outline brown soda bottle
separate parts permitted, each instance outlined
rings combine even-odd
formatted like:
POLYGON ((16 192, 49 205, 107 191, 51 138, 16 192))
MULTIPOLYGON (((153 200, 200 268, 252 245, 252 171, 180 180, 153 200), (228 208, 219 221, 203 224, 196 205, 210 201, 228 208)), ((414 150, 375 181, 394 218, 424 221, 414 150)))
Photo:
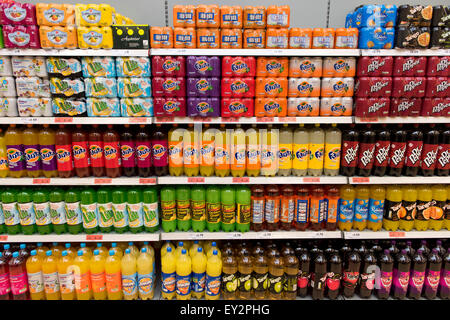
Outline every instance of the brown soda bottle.
POLYGON ((348 298, 353 297, 355 291, 356 285, 359 279, 361 260, 360 255, 354 250, 347 255, 347 259, 345 263, 343 277, 343 292, 344 296, 348 298))
POLYGON ((404 249, 396 256, 395 261, 393 275, 393 294, 394 298, 399 299, 403 299, 406 297, 410 274, 410 270, 411 260, 404 249))
POLYGON ((394 261, 388 249, 385 249, 383 254, 380 257, 379 262, 380 272, 380 276, 377 283, 377 295, 378 299, 385 299, 389 298, 393 280, 393 269, 394 261))
POLYGON ((422 292, 425 279, 425 275, 427 264, 427 260, 422 254, 422 250, 419 249, 411 258, 411 263, 410 280, 408 290, 408 298, 413 299, 420 299, 422 292))
POLYGON ((419 130, 419 124, 414 124, 414 129, 408 132, 406 152, 405 159, 404 176, 417 176, 419 170, 421 157, 423 146, 423 134, 421 130, 419 130))
POLYGON ((338 209, 340 194, 339 188, 335 186, 332 186, 328 188, 327 194, 328 204, 327 208, 328 207, 325 225, 325 229, 328 231, 335 231, 337 227, 337 219, 338 209))
POLYGON ((239 299, 244 300, 249 300, 251 297, 253 284, 252 281, 253 264, 252 257, 247 249, 243 254, 238 257, 238 270, 239 274, 238 279, 238 295, 239 299))
POLYGON ((339 250, 341 257, 343 260, 343 262, 347 261, 347 257, 349 253, 353 251, 352 250, 351 246, 350 246, 348 241, 344 241, 344 243, 340 250, 339 250))
POLYGON ((223 251, 222 260, 222 295, 223 299, 228 300, 233 300, 237 298, 236 295, 238 285, 238 281, 237 276, 238 266, 237 261, 232 248, 228 247, 223 251))
POLYGON ((264 254, 265 250, 260 241, 257 241, 253 247, 251 253, 254 257, 258 256, 260 254, 264 254))
POLYGON ((280 252, 283 257, 286 257, 290 255, 295 254, 295 253, 292 247, 291 246, 290 242, 285 242, 282 248, 281 247, 281 252, 280 252))
POLYGON ((308 291, 310 279, 310 269, 311 259, 309 254, 306 248, 304 248, 304 249, 300 254, 298 257, 299 263, 299 268, 297 280, 297 295, 301 297, 306 297, 308 291))
POLYGON ((284 277, 285 277, 284 281, 283 298, 286 300, 295 300, 297 292, 297 278, 299 267, 299 261, 293 253, 295 252, 291 249, 290 254, 284 257, 284 277))
POLYGON ((386 124, 383 124, 381 129, 377 131, 377 134, 375 146, 374 162, 373 167, 373 175, 378 176, 384 176, 386 172, 388 164, 389 159, 390 139, 390 131, 387 129, 386 124))
POLYGON ((72 148, 71 133, 69 128, 63 125, 59 125, 59 129, 55 133, 55 144, 57 160, 58 177, 63 178, 68 178, 73 177, 74 174, 72 148))
POLYGON ((280 195, 278 186, 274 185, 267 185, 265 191, 266 191, 265 202, 265 214, 266 226, 269 231, 273 231, 278 230, 279 226, 279 221, 280 199, 280 195))
POLYGON ((88 134, 83 129, 82 131, 81 125, 77 124, 75 129, 72 132, 72 147, 73 157, 74 161, 75 175, 81 178, 86 177, 91 177, 90 162, 89 149, 88 134))
POLYGON ((439 254, 438 249, 433 249, 431 253, 429 254, 428 258, 427 269, 427 273, 425 278, 424 291, 424 296, 428 299, 435 299, 437 295, 437 292, 440 280, 440 276, 442 267, 442 259, 439 254))
POLYGON ((104 148, 105 168, 106 176, 112 178, 116 178, 122 175, 121 159, 120 152, 120 137, 118 133, 114 130, 112 125, 108 125, 106 130, 103 133, 102 137, 104 148))
POLYGON ((438 176, 448 176, 450 169, 450 155, 449 157, 450 149, 450 124, 446 124, 445 131, 441 131, 439 144, 438 153, 436 161, 436 170, 435 174, 438 176))
POLYGON ((260 185, 255 185, 251 187, 251 214, 252 218, 251 221, 251 229, 254 231, 261 231, 264 229, 265 215, 264 211, 265 209, 265 204, 264 187, 260 185))
POLYGON ((91 168, 93 176, 98 177, 105 177, 105 166, 104 151, 103 138, 102 136, 103 132, 99 128, 97 124, 94 124, 88 135, 89 145, 89 152, 91 168))
POLYGON ((136 164, 136 148, 134 140, 134 135, 131 129, 129 124, 125 124, 120 135, 120 140, 121 156, 123 176, 132 177, 137 175, 136 164))
POLYGON ((383 248, 379 245, 379 241, 377 240, 373 240, 371 246, 370 250, 372 250, 373 251, 376 258, 379 259, 381 255, 383 252, 383 248))
POLYGON ((374 288, 375 282, 376 268, 377 260, 372 250, 369 250, 364 257, 362 267, 359 294, 361 298, 369 298, 371 295, 374 288))
POLYGON ((375 132, 371 129, 371 125, 367 125, 367 129, 360 134, 359 139, 359 146, 357 171, 357 175, 360 176, 366 177, 370 176, 372 169, 374 161, 375 145, 376 136, 375 132))
POLYGON ((135 138, 136 142, 136 152, 138 172, 138 177, 150 177, 153 173, 152 165, 151 144, 151 139, 147 129, 145 125, 140 125, 137 133, 135 138))
POLYGON ((441 258, 445 255, 446 251, 444 247, 442 245, 442 240, 436 240, 436 246, 432 249, 437 249, 438 252, 441 257, 441 258))
POLYGON ((340 173, 345 176, 355 176, 356 172, 356 168, 358 163, 359 141, 359 132, 355 129, 355 125, 351 124, 349 129, 343 132, 342 141, 342 152, 340 169, 340 173))
POLYGON ((396 242, 397 241, 393 240, 392 239, 391 244, 388 249, 390 253, 393 256, 391 257, 396 257, 397 255, 400 251, 398 247, 396 246, 396 242))
POLYGON ((268 278, 269 290, 268 295, 269 299, 274 300, 280 300, 282 297, 283 288, 284 280, 284 261, 279 252, 276 252, 274 256, 270 261, 269 266, 269 273, 268 278))
POLYGON ((402 172, 405 161, 406 147, 407 141, 407 132, 403 129, 403 125, 399 123, 398 129, 391 132, 391 143, 389 153, 388 175, 393 176, 400 176, 402 172))
POLYGON ((434 175, 434 171, 436 166, 436 161, 438 150, 439 144, 438 146, 439 140, 439 131, 436 130, 434 124, 430 124, 430 128, 424 135, 424 143, 422 152, 421 163, 421 172, 423 176, 430 176, 434 175))
POLYGON ((310 230, 318 231, 322 229, 322 221, 324 220, 326 203, 324 195, 324 190, 322 186, 317 186, 312 189, 310 201, 310 230))
POLYGON ((327 276, 327 294, 328 298, 334 300, 339 296, 341 277, 342 279, 342 260, 337 250, 334 249, 334 252, 327 258, 329 266, 328 268, 329 272, 327 276))
POLYGON ((315 300, 321 300, 324 298, 324 294, 326 285, 327 273, 327 261, 325 256, 323 253, 319 252, 314 260, 314 271, 311 275, 312 299, 315 300))
POLYGON ((167 176, 169 172, 168 171, 168 137, 166 132, 162 129, 160 124, 157 124, 155 132, 153 132, 151 141, 152 147, 152 158, 155 174, 157 176, 167 176))
POLYGON ((280 229, 289 231, 291 229, 295 212, 295 207, 296 201, 294 193, 294 188, 290 185, 284 185, 281 189, 281 197, 280 220, 280 229))
POLYGON ((412 246, 412 241, 407 241, 404 250, 406 250, 407 253, 410 258, 412 259, 412 257, 413 257, 415 253, 415 249, 412 246))
POLYGON ((267 286, 268 280, 269 264, 268 260, 263 251, 260 251, 253 256, 253 285, 254 297, 258 300, 262 300, 266 298, 267 294, 267 286))
POLYGON ((309 219, 310 197, 309 195, 310 191, 308 187, 309 186, 301 185, 296 189, 296 213, 294 219, 294 225, 296 230, 303 231, 307 230, 309 219))
POLYGON ((441 278, 441 284, 439 293, 439 297, 442 299, 446 299, 446 300, 450 299, 450 287, 448 284, 448 278, 450 275, 450 248, 448 248, 446 253, 443 258, 443 262, 441 278))

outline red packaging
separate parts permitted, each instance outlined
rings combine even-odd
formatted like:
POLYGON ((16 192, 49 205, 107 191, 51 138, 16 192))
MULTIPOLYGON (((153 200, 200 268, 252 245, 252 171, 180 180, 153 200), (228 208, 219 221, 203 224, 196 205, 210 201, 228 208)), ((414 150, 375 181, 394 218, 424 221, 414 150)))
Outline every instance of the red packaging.
POLYGON ((222 98, 221 105, 221 117, 252 117, 254 114, 254 98, 222 98))
POLYGON ((407 57, 399 56, 394 58, 393 76, 424 76, 426 68, 427 62, 427 58, 424 56, 419 56, 407 57))
POLYGON ((154 113, 155 117, 186 117, 186 100, 184 97, 164 98, 160 97, 156 97, 154 100, 154 113))
POLYGON ((392 86, 392 77, 360 77, 357 81, 355 87, 356 93, 356 97, 387 97, 391 96, 392 86))
POLYGON ((183 97, 186 95, 185 78, 183 77, 154 77, 152 80, 152 92, 154 97, 183 97))
POLYGON ((422 98, 391 98, 390 111, 389 116, 419 116, 421 111, 422 105, 422 98))
POLYGON ((446 97, 448 98, 424 98, 422 106, 421 115, 422 116, 449 116, 450 114, 450 97, 446 97))
POLYGON ((404 164, 405 160, 406 146, 406 142, 402 142, 392 141, 391 144, 389 154, 389 167, 392 168, 402 168, 404 164))
POLYGON ((427 70, 426 75, 429 76, 444 76, 449 77, 450 75, 450 57, 448 56, 444 56, 440 57, 438 56, 428 57, 427 70))
POLYGON ((422 155, 421 160, 421 165, 422 170, 433 170, 435 169, 438 150, 438 144, 431 144, 425 143, 423 147, 422 155))
POLYGON ((389 158, 390 142, 389 140, 377 140, 376 145, 375 143, 374 164, 372 164, 376 167, 387 167, 389 158))
POLYGON ((405 162, 405 166, 410 168, 415 167, 419 167, 420 163, 421 155, 423 147, 423 141, 408 141, 406 149, 405 162))
POLYGON ((359 141, 352 141, 344 140, 342 144, 342 152, 341 163, 341 167, 345 167, 354 168, 356 167, 358 163, 359 141))
POLYGON ((390 103, 390 99, 385 97, 381 98, 356 98, 355 106, 356 104, 355 116, 362 117, 370 118, 375 117, 381 117, 389 115, 390 103))
POLYGON ((185 64, 185 56, 174 56, 176 57, 168 56, 153 56, 152 59, 152 74, 154 77, 161 76, 183 77, 186 75, 185 64))
POLYGON ((360 169, 369 170, 369 172, 372 168, 374 163, 374 159, 375 147, 376 147, 375 143, 360 143, 359 146, 359 152, 358 157, 359 159, 358 164, 358 168, 360 169))
POLYGON ((425 97, 439 97, 441 98, 450 97, 450 82, 447 77, 428 77, 427 80, 425 97))
POLYGON ((393 57, 389 56, 383 57, 373 56, 375 57, 364 56, 366 57, 360 57, 358 61, 357 68, 357 76, 391 76, 393 67, 393 57))
POLYGON ((237 78, 231 78, 223 77, 221 83, 221 93, 222 97, 255 97, 255 82, 254 78, 249 77, 237 78))
POLYGON ((450 168, 450 144, 443 144, 441 143, 438 148, 438 153, 436 163, 436 168, 439 170, 449 170, 450 168))
POLYGON ((400 97, 404 98, 423 97, 425 94, 426 84, 427 82, 425 77, 394 77, 393 80, 392 97, 400 97))
POLYGON ((254 77, 256 73, 256 61, 255 57, 233 57, 227 56, 222 58, 222 77, 254 77))
POLYGON ((116 168, 120 167, 121 163, 120 148, 119 142, 118 141, 106 142, 104 140, 104 156, 105 168, 116 168))

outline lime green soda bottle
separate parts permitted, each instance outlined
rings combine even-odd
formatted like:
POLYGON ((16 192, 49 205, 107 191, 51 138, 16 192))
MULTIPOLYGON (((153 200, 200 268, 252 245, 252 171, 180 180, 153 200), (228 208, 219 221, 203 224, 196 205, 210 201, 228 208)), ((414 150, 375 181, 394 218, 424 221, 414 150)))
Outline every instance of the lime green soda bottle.
POLYGON ((65 193, 63 189, 59 188, 54 188, 49 192, 50 210, 50 214, 53 227, 53 231, 57 234, 62 234, 68 232, 67 228, 66 213, 64 198, 65 198, 65 193))
POLYGON ((175 232, 177 225, 176 200, 176 193, 175 188, 171 187, 163 187, 160 192, 161 204, 161 225, 164 232, 175 232))
POLYGON ((159 228, 159 224, 158 201, 158 196, 157 192, 156 187, 145 187, 142 191, 142 195, 143 201, 142 206, 144 222, 144 227, 146 232, 155 233, 159 228))
POLYGON ((85 188, 81 191, 80 198, 80 205, 82 213, 83 225, 86 233, 89 234, 97 233, 99 229, 97 204, 96 193, 94 189, 90 188, 85 188))
POLYGON ((64 199, 65 201, 65 207, 67 224, 67 228, 70 234, 78 234, 83 232, 83 224, 82 213, 80 205, 80 188, 69 188, 65 193, 64 199))
POLYGON ((48 189, 41 188, 36 190, 35 190, 32 196, 34 207, 37 229, 38 233, 43 235, 52 233, 53 229, 51 216, 50 213, 49 196, 48 189))
POLYGON ((195 232, 204 232, 206 225, 206 200, 205 187, 196 187, 191 188, 191 198, 192 220, 192 230, 195 232))
POLYGON ((144 229, 142 205, 142 194, 140 188, 132 188, 127 190, 127 207, 129 223, 129 228, 132 233, 138 233, 143 231, 144 229))
POLYGON ((10 235, 20 234, 22 230, 20 223, 20 217, 17 204, 17 194, 18 190, 15 188, 9 188, 3 192, 1 196, 2 200, 2 207, 5 219, 6 232, 10 235))
POLYGON ((30 235, 36 233, 36 222, 34 209, 32 199, 32 190, 28 188, 23 188, 17 195, 17 204, 19 212, 20 218, 20 223, 22 227, 22 232, 26 235, 30 235))
POLYGON ((236 221, 236 230, 240 232, 246 232, 250 231, 250 220, 251 212, 250 208, 251 202, 251 192, 249 188, 245 186, 241 186, 236 189, 236 202, 237 206, 236 221))
POLYGON ((221 197, 222 219, 221 225, 223 231, 228 232, 235 231, 236 226, 235 210, 236 212, 235 197, 235 189, 229 186, 224 186, 221 191, 221 197))
POLYGON ((116 188, 112 193, 112 207, 114 219, 114 228, 117 233, 124 233, 128 231, 128 216, 126 199, 126 195, 125 191, 121 188, 116 188))
POLYGON ((107 187, 100 187, 97 191, 97 204, 99 223, 99 228, 100 232, 104 233, 108 233, 114 230, 114 217, 112 207, 112 195, 111 197, 112 190, 107 187))
POLYGON ((177 186, 176 189, 177 211, 176 215, 177 219, 177 226, 178 230, 183 231, 187 231, 191 229, 191 218, 190 195, 190 188, 183 186, 177 186))
POLYGON ((209 186, 206 191, 206 227, 209 232, 216 232, 220 231, 221 227, 221 205, 220 196, 221 192, 219 187, 213 186, 209 186))

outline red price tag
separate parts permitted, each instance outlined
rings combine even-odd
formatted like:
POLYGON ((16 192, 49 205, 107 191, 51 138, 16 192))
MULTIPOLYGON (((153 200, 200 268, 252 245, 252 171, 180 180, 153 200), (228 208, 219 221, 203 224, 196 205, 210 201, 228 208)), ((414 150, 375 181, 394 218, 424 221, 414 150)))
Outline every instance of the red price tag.
POLYGON ((234 183, 248 183, 249 181, 249 177, 234 177, 232 181, 234 183))
POLYGON ((112 183, 112 179, 110 178, 97 178, 95 179, 94 180, 94 184, 110 184, 112 183))
POLYGON ((296 122, 296 118, 294 117, 280 117, 278 118, 280 122, 296 122))
POLYGON ((71 123, 73 122, 73 118, 71 117, 56 117, 54 120, 55 123, 71 123))
POLYGON ((86 241, 102 241, 103 239, 103 235, 86 235, 86 241))
POLYGON ((406 236, 405 232, 402 232, 399 231, 395 232, 389 232, 389 237, 396 238, 404 237, 406 236))
POLYGON ((50 184, 50 178, 36 178, 34 179, 33 180, 33 184, 50 184))
POLYGON ((139 180, 139 184, 155 184, 156 182, 156 178, 140 178, 139 180))
POLYGON ((189 177, 188 179, 188 183, 203 183, 205 182, 205 178, 203 177, 189 177))
POLYGON ((308 178, 303 178, 303 182, 306 183, 320 183, 320 177, 306 177, 308 178))
POLYGON ((147 118, 145 117, 133 117, 129 118, 129 123, 147 123, 147 118))
POLYGON ((370 182, 370 178, 368 177, 353 177, 352 179, 352 183, 368 183, 370 182))
POLYGON ((158 118, 154 118, 156 119, 156 123, 170 122, 174 120, 173 118, 169 117, 156 117, 158 118))
POLYGON ((239 118, 229 117, 222 117, 221 120, 222 123, 232 123, 239 122, 239 118))
POLYGON ((7 241, 8 240, 8 236, 6 235, 1 235, 0 237, 0 241, 7 241))
POLYGON ((378 118, 374 117, 362 117, 361 119, 360 117, 360 122, 370 122, 370 123, 374 122, 378 122, 378 118))
POLYGON ((257 117, 256 120, 257 118, 257 122, 274 122, 274 118, 270 117, 257 117))
POLYGON ((209 117, 193 117, 192 119, 194 123, 197 122, 203 123, 206 122, 211 122, 211 118, 209 117))

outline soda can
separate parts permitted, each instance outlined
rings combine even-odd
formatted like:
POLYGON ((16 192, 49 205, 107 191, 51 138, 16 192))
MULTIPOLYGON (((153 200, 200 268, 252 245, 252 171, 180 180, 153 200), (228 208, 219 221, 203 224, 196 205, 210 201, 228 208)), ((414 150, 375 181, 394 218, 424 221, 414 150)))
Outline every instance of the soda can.
POLYGON ((254 116, 254 98, 222 98, 221 103, 221 117, 250 117, 254 116))
POLYGON ((355 85, 356 97, 372 97, 376 98, 381 97, 390 97, 392 89, 392 77, 358 77, 355 85))
POLYGON ((313 31, 312 48, 315 49, 330 49, 334 48, 335 36, 335 30, 332 28, 314 28, 313 31))
POLYGON ((240 29, 221 29, 220 34, 220 47, 223 48, 239 49, 242 48, 242 30, 240 29))
POLYGON ((195 6, 193 5, 174 5, 173 8, 173 26, 176 27, 186 28, 187 27, 195 27, 196 23, 195 6))
POLYGON ((374 57, 365 56, 359 58, 358 61, 356 74, 358 77, 365 76, 391 76, 393 69, 393 57, 389 56, 383 57, 374 56, 374 57))
POLYGON ((450 27, 450 6, 436 5, 438 6, 433 6, 433 10, 431 26, 436 27, 450 27))
POLYGON ((320 78, 288 78, 288 97, 319 97, 320 93, 321 83, 320 78))
POLYGON ((291 117, 318 116, 320 107, 320 98, 316 97, 302 98, 293 98, 289 97, 288 100, 288 110, 287 115, 291 117))
POLYGON ((286 116, 287 112, 287 98, 271 98, 266 97, 262 98, 255 98, 255 117, 282 117, 286 116))
POLYGON ((426 6, 420 5, 401 5, 397 11, 397 26, 430 26, 433 14, 433 7, 430 5, 426 6))
POLYGON ((174 48, 196 48, 197 38, 196 33, 196 29, 194 28, 185 28, 175 27, 173 33, 174 31, 174 48))
POLYGON ((312 42, 312 29, 308 28, 291 28, 289 31, 289 48, 294 49, 307 49, 311 48, 312 42))
POLYGON ((251 77, 255 76, 256 72, 256 61, 255 57, 233 57, 227 56, 222 58, 222 77, 251 77))
POLYGON ((197 48, 203 48, 216 49, 220 47, 220 33, 219 29, 207 28, 197 28, 197 48))
POLYGON ((266 10, 264 6, 245 6, 244 8, 243 15, 243 19, 244 29, 251 28, 255 29, 260 28, 264 29, 265 27, 266 29, 266 10))
POLYGON ((336 36, 335 44, 335 48, 340 49, 354 49, 358 48, 358 39, 359 33, 357 28, 338 28, 337 30, 336 28, 335 38, 336 36))
POLYGON ((352 97, 354 92, 354 77, 346 77, 344 78, 322 78, 321 91, 321 97, 352 97))
POLYGON ((438 97, 442 98, 449 97, 450 95, 450 82, 447 77, 429 77, 427 78, 426 79, 426 91, 425 96, 428 97, 438 97))
POLYGON ((174 56, 176 57, 168 56, 152 56, 152 74, 154 77, 163 76, 184 77, 186 73, 185 68, 185 56, 174 56))
POLYGON ((385 116, 389 114, 390 103, 390 99, 388 97, 372 98, 368 98, 364 97, 362 98, 358 97, 355 101, 355 116, 359 117, 368 118, 375 118, 385 116))
POLYGON ((356 73, 356 58, 352 57, 326 57, 323 62, 323 77, 354 77, 356 73))
POLYGON ((428 57, 426 76, 438 76, 449 77, 450 75, 450 57, 448 56, 443 56, 441 57, 437 56, 428 57))
POLYGON ((150 29, 151 45, 152 48, 173 48, 173 29, 170 27, 151 27, 150 29))
POLYGON ((395 28, 369 27, 364 27, 359 30, 359 41, 358 41, 360 49, 390 49, 394 48, 395 28))
POLYGON ((405 97, 409 98, 416 97, 424 97, 427 83, 427 79, 424 77, 393 77, 392 97, 405 97))
POLYGON ((421 116, 441 116, 448 117, 450 114, 450 97, 442 98, 430 98, 426 97, 423 101, 421 113, 421 116))
POLYGON ((186 99, 183 97, 173 97, 169 98, 161 97, 154 97, 154 109, 155 117, 186 117, 186 99))
POLYGON ((398 48, 428 48, 430 43, 431 35, 431 31, 429 27, 404 26, 400 26, 396 31, 396 35, 395 46, 398 48))
POLYGON ((256 77, 255 93, 255 97, 287 97, 288 91, 288 81, 286 77, 256 77))
POLYGON ((253 49, 257 48, 258 49, 265 48, 265 30, 263 29, 244 29, 243 47, 247 49, 253 49))
POLYGON ((221 81, 221 97, 255 97, 255 82, 254 78, 250 77, 239 77, 231 78, 223 77, 221 81))
POLYGON ((322 69, 322 57, 291 57, 289 60, 289 77, 321 77, 323 72, 322 69))
POLYGON ((407 57, 399 56, 394 58, 394 62, 393 73, 394 76, 424 76, 427 63, 427 57, 423 56, 413 57, 407 57))
POLYGON ((220 9, 218 5, 205 5, 201 4, 203 5, 197 5, 196 10, 196 27, 199 28, 219 28, 220 26, 220 9))
POLYGON ((221 25, 220 25, 222 29, 229 28, 233 29, 236 28, 242 28, 243 22, 243 11, 241 6, 232 6, 224 5, 220 7, 220 13, 221 25))
POLYGON ((287 77, 288 75, 289 61, 287 57, 276 58, 274 57, 258 57, 256 61, 257 66, 256 73, 256 77, 287 77))
POLYGON ((418 98, 391 98, 391 100, 389 116, 398 116, 402 117, 411 116, 419 116, 421 112, 422 104, 422 99, 418 98))
POLYGON ((289 38, 289 30, 286 28, 269 28, 267 29, 266 30, 266 48, 277 48, 284 49, 288 48, 289 38))

